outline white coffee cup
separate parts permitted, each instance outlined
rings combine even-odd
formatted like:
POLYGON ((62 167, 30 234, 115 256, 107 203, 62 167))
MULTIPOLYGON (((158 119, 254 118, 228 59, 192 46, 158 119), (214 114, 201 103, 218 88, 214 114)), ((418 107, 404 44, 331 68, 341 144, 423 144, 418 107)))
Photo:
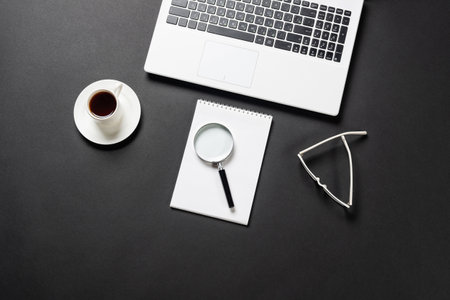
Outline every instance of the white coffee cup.
POLYGON ((123 87, 122 83, 116 87, 112 89, 108 88, 100 88, 92 92, 87 99, 86 104, 86 109, 91 118, 103 129, 108 129, 110 130, 116 128, 119 124, 122 116, 122 112, 121 105, 119 99, 123 87))

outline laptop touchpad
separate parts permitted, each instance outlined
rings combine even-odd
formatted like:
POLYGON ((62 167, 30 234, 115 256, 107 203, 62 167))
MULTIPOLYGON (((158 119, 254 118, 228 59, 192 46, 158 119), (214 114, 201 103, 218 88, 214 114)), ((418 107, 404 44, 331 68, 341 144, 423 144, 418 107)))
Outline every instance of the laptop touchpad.
POLYGON ((204 77, 215 80, 229 83, 245 87, 251 87, 254 72, 258 56, 258 52, 246 49, 209 41, 205 43, 203 55, 199 66, 198 75, 204 77))

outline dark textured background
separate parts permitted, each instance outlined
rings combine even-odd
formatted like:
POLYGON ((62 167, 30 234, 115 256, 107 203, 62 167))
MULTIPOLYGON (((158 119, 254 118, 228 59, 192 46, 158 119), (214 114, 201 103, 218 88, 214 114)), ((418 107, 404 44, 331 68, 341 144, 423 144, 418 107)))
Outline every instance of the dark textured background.
MULTIPOLYGON (((161 1, 148 0, 0 1, 0 299, 151 299, 157 298, 370 299, 449 299, 450 266, 449 109, 449 14, 449 1, 366 0, 340 115, 334 118, 145 74, 143 66, 161 1), (170 209, 169 205, 197 97, 274 115, 274 119, 255 199, 249 228, 170 209), (73 121, 73 106, 78 93, 91 82, 106 78, 118 79, 130 85, 140 97, 143 115, 137 132, 126 142, 111 148, 98 147, 86 141, 78 132, 73 121), (355 209, 348 214, 317 189, 299 163, 295 153, 322 139, 340 132, 360 129, 369 131, 368 138, 350 139, 355 171, 355 209)), ((326 182, 345 197, 347 172, 344 151, 339 147, 326 147, 310 161, 326 182)))

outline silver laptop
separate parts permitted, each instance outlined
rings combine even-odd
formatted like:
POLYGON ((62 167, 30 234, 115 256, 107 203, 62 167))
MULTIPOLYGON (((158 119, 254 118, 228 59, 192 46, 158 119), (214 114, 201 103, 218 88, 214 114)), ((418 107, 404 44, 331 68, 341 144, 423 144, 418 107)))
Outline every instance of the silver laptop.
POLYGON ((339 113, 340 106, 362 8, 363 0, 321 0, 316 2, 293 0, 163 0, 145 64, 144 68, 147 72, 253 97, 334 116, 339 113))

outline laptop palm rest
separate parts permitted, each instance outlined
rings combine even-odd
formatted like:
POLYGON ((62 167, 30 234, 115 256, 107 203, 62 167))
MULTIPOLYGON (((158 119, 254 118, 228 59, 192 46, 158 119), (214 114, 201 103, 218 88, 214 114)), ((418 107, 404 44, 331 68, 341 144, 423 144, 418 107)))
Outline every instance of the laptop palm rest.
POLYGON ((210 79, 250 88, 252 83, 254 72, 258 57, 258 52, 225 44, 208 41, 205 44, 203 53, 198 70, 198 75, 210 79))

